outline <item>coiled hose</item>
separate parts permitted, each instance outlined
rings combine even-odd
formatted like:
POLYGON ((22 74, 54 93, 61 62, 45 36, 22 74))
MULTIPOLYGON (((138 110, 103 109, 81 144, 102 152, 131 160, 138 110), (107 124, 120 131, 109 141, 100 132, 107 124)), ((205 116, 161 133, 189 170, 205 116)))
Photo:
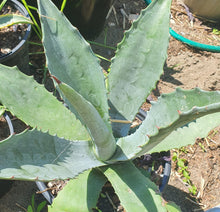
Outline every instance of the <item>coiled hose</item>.
MULTIPOLYGON (((201 49, 199 50, 207 51, 211 52, 220 53, 220 46, 209 45, 201 43, 194 41, 191 40, 184 37, 180 35, 170 28, 170 35, 176 39, 194 48, 201 49)), ((147 5, 149 5, 152 1, 150 0, 144 0, 147 5)))

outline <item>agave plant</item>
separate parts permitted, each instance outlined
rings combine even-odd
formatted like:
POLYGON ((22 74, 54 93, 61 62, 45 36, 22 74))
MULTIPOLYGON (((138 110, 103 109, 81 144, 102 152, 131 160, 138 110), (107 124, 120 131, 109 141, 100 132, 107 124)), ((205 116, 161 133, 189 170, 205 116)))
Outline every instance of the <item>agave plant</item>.
POLYGON ((3 27, 8 27, 15 24, 22 24, 20 23, 28 24, 32 24, 32 21, 28 18, 25 17, 21 15, 9 14, 5 15, 0 15, 0 29, 5 28, 3 27))
POLYGON ((131 124, 142 104, 154 88, 162 73, 169 41, 169 17, 171 0, 156 0, 142 12, 139 18, 125 34, 123 39, 117 48, 116 55, 112 61, 110 75, 105 79, 99 61, 92 51, 89 45, 50 0, 38 0, 38 8, 40 13, 44 45, 48 68, 58 89, 69 109, 68 109, 41 85, 34 81, 32 77, 24 75, 15 68, 0 65, 0 101, 10 111, 33 129, 11 136, 0 143, 0 179, 7 179, 41 181, 48 181, 58 179, 71 179, 49 208, 49 211, 91 211, 96 205, 100 190, 107 180, 111 182, 126 211, 167 211, 164 207, 156 185, 133 165, 132 160, 146 153, 158 152, 180 147, 194 142, 197 136, 205 136, 211 129, 220 124, 220 93, 203 91, 197 88, 192 90, 177 89, 172 93, 161 95, 157 102, 152 102, 152 106, 141 126, 131 131, 131 124))
MULTIPOLYGON (((28 18, 22 15, 12 14, 3 14, 5 15, 0 15, 0 29, 5 28, 3 27, 8 27, 15 24, 22 24, 20 23, 29 24, 33 24, 33 22, 29 19, 31 18, 28 18)), ((3 7, 7 2, 7 0, 3 0, 0 5, 0 11, 1 11, 3 7)))

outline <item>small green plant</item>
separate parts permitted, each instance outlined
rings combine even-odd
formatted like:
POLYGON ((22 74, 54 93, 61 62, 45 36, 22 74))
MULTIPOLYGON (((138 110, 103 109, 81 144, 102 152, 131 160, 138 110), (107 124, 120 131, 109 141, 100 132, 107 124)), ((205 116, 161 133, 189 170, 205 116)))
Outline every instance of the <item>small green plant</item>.
MULTIPOLYGON (((0 65, 0 101, 10 112, 33 128, 16 135, 11 136, 0 143, 0 179, 46 181, 71 178, 49 208, 49 211, 91 211, 95 208, 101 189, 106 181, 110 181, 123 206, 127 212, 142 211, 167 211, 158 190, 158 187, 133 164, 132 160, 146 153, 160 152, 194 143, 197 136, 203 137, 212 129, 220 124, 220 95, 218 91, 209 92, 198 89, 184 90, 179 88, 171 93, 161 95, 157 102, 151 102, 152 106, 141 126, 131 129, 131 124, 140 108, 155 87, 156 83, 160 78, 166 58, 169 39, 169 20, 171 0, 154 0, 141 14, 137 21, 133 22, 131 29, 125 33, 124 38, 117 48, 116 55, 112 60, 109 73, 105 80, 100 62, 92 51, 89 45, 82 37, 77 29, 71 25, 62 12, 60 12, 50 0, 38 0, 38 7, 40 15, 43 39, 48 68, 58 90, 64 101, 69 106, 69 110, 41 85, 37 83, 34 79, 19 72, 17 68, 0 65)), ((172 207, 172 203, 165 206, 172 207)))
MULTIPOLYGON (((187 164, 187 160, 183 158, 180 158, 179 153, 181 150, 181 149, 178 151, 173 152, 173 154, 172 161, 176 162, 177 167, 178 171, 179 174, 183 176, 183 181, 189 185, 189 192, 193 194, 194 195, 196 195, 197 191, 197 189, 195 185, 193 184, 192 183, 190 179, 190 174, 188 170, 188 166, 185 164, 187 164)), ((187 153, 184 147, 184 154, 187 153)))
POLYGON ((220 30, 219 30, 215 28, 214 27, 212 33, 216 35, 220 35, 220 30))
POLYGON ((198 144, 201 148, 203 151, 204 152, 206 152, 206 150, 204 146, 200 141, 198 144))
POLYGON ((41 212, 46 205, 47 204, 46 201, 41 202, 39 205, 38 204, 36 208, 35 199, 35 194, 33 194, 31 200, 31 205, 28 206, 27 211, 28 212, 41 212))

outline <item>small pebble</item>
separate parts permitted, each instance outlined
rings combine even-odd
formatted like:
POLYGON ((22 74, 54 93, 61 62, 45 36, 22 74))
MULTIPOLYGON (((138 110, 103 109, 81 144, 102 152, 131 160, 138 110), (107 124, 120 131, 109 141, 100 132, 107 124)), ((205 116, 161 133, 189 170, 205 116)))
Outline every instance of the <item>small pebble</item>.
POLYGON ((1 52, 4 54, 7 54, 11 52, 11 49, 9 48, 1 48, 1 52))

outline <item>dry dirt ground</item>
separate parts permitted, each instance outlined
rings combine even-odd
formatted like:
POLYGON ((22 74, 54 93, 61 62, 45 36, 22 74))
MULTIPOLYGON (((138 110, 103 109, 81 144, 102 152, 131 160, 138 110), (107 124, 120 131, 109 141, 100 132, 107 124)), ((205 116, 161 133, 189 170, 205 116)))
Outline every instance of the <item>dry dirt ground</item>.
MULTIPOLYGON (((178 172, 178 168, 173 161, 171 176, 167 187, 163 194, 164 199, 173 201, 181 207, 182 211, 190 212, 191 211, 203 211, 220 203, 220 126, 209 133, 209 137, 197 140, 196 144, 181 150, 172 150, 171 153, 178 152, 181 158, 185 159, 185 163, 188 167, 188 171, 190 175, 191 185, 195 185, 197 189, 196 195, 192 195, 189 191, 189 185, 183 182, 183 177, 178 172)), ((171 37, 168 52, 168 56, 164 70, 164 74, 158 84, 156 92, 154 92, 155 98, 162 93, 166 93, 174 91, 176 87, 181 87, 187 89, 198 87, 205 90, 220 90, 220 53, 213 53, 192 48, 171 37)), ((214 28, 220 30, 219 24, 215 24, 195 18, 193 24, 189 20, 184 8, 179 1, 173 0, 172 7, 172 15, 171 26, 176 32, 188 38, 203 43, 215 45, 220 45, 220 35, 211 33, 214 28)), ((124 10, 131 20, 135 14, 139 13, 140 9, 146 6, 143 0, 117 0, 114 5, 115 6, 117 22, 113 10, 108 18, 102 34, 94 41, 114 47, 122 38, 124 30, 130 25, 127 17, 123 18, 120 8, 124 10), (122 23, 125 22, 125 28, 122 23)), ((31 196, 37 189, 34 183, 30 182, 15 182, 11 191, 0 199, 0 212, 12 212, 25 211, 22 207, 26 209, 31 200, 31 196)), ((114 55, 114 50, 104 48, 94 45, 92 47, 95 52, 109 59, 114 55)), ((33 57, 32 55, 31 59, 34 64, 40 67, 39 62, 42 58, 33 57)), ((0 137, 5 123, 1 118, 0 123, 0 137)), ((102 61, 103 68, 107 69, 109 62, 102 61)), ((42 197, 37 195, 38 199, 42 197)))

